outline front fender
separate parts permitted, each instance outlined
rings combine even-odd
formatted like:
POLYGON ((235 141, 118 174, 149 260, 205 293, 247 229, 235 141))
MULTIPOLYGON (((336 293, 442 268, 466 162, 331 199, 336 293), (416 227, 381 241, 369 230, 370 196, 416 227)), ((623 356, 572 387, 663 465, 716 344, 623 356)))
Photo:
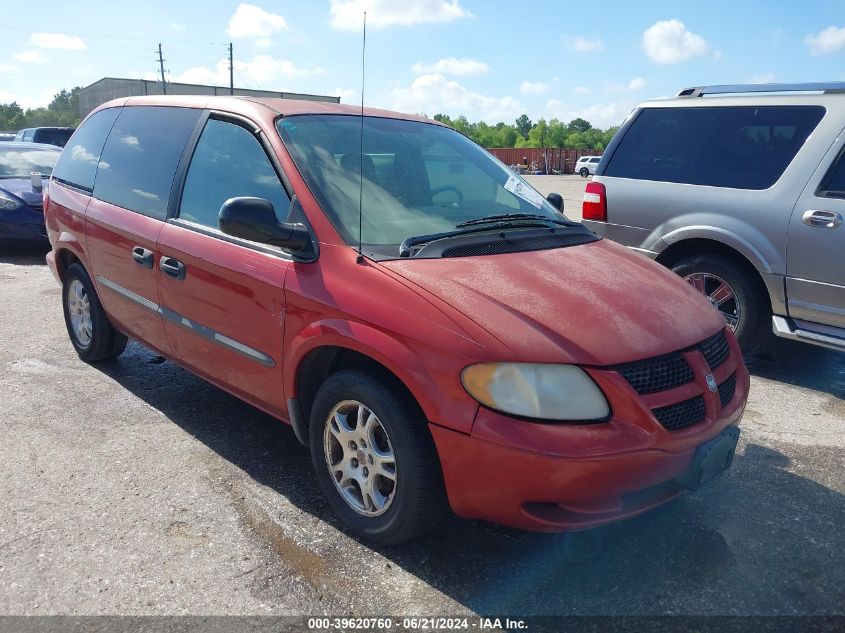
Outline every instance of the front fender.
POLYGON ((296 398, 296 377, 301 363, 308 353, 318 348, 333 346, 349 349, 369 357, 381 364, 398 377, 416 399, 429 421, 468 433, 471 428, 478 406, 464 390, 460 381, 460 374, 463 364, 460 359, 417 345, 413 348, 387 332, 375 328, 367 324, 343 319, 327 318, 307 324, 287 345, 284 378, 285 398, 296 398), (430 371, 431 366, 438 369, 436 375, 430 371))

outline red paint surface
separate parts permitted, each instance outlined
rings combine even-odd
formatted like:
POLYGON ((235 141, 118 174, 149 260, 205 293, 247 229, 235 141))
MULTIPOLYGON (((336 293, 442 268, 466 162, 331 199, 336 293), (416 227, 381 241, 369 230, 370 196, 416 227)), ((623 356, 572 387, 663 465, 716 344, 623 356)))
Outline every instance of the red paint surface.
MULTIPOLYGON (((718 382, 737 371, 737 395, 723 411, 703 380, 707 367, 697 350, 686 353, 697 381, 667 392, 641 397, 608 366, 690 348, 725 326, 710 304, 667 269, 608 241, 554 250, 468 258, 357 263, 354 249, 344 244, 319 207, 284 148, 273 125, 280 112, 287 114, 321 112, 358 113, 355 107, 267 99, 263 104, 234 98, 173 97, 166 104, 229 111, 251 119, 265 132, 320 243, 320 259, 314 263, 295 263, 123 210, 51 183, 46 223, 54 250, 47 258, 58 273, 63 251, 75 254, 94 276, 103 275, 138 294, 272 357, 275 366, 267 367, 213 343, 98 286, 105 310, 119 328, 234 394, 286 421, 286 399, 296 396, 296 374, 302 359, 321 346, 341 346, 368 355, 389 369, 409 388, 428 418, 442 464, 451 506, 459 514, 530 529, 579 529, 634 514, 672 498, 678 491, 658 487, 688 467, 697 447, 740 419, 750 383, 734 338, 730 334, 731 358, 715 372, 718 382), (578 364, 585 368, 604 392, 612 409, 611 420, 598 424, 543 424, 518 420, 481 408, 461 386, 460 373, 469 363, 499 361, 578 364), (681 400, 703 393, 708 407, 705 421, 681 432, 665 431, 648 409, 681 400), (176 281, 158 270, 162 255, 179 258, 187 267, 186 281, 176 281), (145 270, 130 257, 134 245, 155 251, 155 268, 145 270), (648 489, 635 498, 625 495, 648 489)), ((162 97, 125 99, 130 104, 163 104, 162 97)))

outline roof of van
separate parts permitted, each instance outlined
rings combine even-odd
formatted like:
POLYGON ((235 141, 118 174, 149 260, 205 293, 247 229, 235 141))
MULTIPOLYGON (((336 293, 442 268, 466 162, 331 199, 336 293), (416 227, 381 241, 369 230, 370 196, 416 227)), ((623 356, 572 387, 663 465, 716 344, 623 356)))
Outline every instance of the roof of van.
MULTIPOLYGON (((213 109, 233 113, 247 115, 251 114, 260 116, 261 111, 274 118, 280 115, 325 114, 360 115, 362 111, 361 106, 303 100, 287 99, 268 97, 233 96, 172 95, 156 96, 141 96, 116 99, 100 105, 95 111, 112 107, 127 106, 165 106, 213 109)), ((409 120, 442 125, 438 122, 423 116, 366 107, 363 111, 365 116, 369 116, 409 120)))

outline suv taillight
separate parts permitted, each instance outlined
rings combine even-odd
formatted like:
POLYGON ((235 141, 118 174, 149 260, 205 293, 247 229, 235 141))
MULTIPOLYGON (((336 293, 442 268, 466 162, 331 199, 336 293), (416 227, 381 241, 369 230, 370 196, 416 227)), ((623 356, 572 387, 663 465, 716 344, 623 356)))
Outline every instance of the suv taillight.
POLYGON ((583 220, 607 221, 607 206, 606 191, 605 187, 602 183, 591 181, 586 186, 583 198, 582 214, 583 220))

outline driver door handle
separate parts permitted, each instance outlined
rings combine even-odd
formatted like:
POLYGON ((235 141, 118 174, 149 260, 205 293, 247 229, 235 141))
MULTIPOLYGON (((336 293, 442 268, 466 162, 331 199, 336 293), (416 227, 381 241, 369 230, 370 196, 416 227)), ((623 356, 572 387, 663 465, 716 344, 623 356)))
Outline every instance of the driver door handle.
POLYGON ((803 223, 812 227, 834 229, 840 227, 843 222, 843 218, 841 214, 832 211, 816 210, 808 210, 803 213, 802 219, 803 223))
POLYGON ((160 260, 160 269, 165 273, 178 280, 184 280, 186 275, 186 266, 180 261, 171 257, 163 256, 160 260))

